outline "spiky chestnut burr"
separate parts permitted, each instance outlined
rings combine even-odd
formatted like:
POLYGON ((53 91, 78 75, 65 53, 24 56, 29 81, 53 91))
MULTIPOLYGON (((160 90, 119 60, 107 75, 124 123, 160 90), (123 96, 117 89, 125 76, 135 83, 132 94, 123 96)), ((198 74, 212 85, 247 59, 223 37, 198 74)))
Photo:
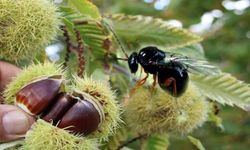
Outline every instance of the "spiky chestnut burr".
POLYGON ((85 93, 92 97, 94 101, 100 105, 104 113, 104 119, 101 126, 98 129, 98 130, 90 134, 90 137, 100 138, 98 139, 102 140, 107 140, 110 135, 114 134, 118 126, 119 122, 121 122, 120 115, 120 107, 115 100, 114 92, 111 89, 109 85, 103 82, 99 81, 92 80, 91 78, 85 77, 84 79, 78 78, 80 77, 75 77, 75 83, 72 88, 76 90, 76 91, 80 91, 85 93))
MULTIPOLYGON (((55 75, 51 77, 51 75, 56 74, 61 74, 60 78, 64 76, 60 66, 55 65, 50 63, 43 64, 33 65, 23 70, 23 72, 10 84, 5 92, 10 98, 14 97, 17 91, 17 97, 24 99, 19 95, 25 94, 29 97, 28 91, 35 93, 39 93, 39 86, 49 93, 44 97, 51 97, 47 99, 52 99, 52 104, 48 104, 48 107, 42 112, 34 112, 47 121, 51 121, 55 126, 69 130, 72 135, 76 134, 79 135, 84 135, 90 134, 88 138, 94 137, 98 138, 100 137, 96 135, 100 132, 95 129, 101 129, 105 120, 106 129, 114 126, 114 123, 120 122, 119 113, 119 108, 114 101, 113 93, 108 86, 98 87, 101 89, 100 93, 105 92, 99 96, 97 91, 92 91, 87 93, 83 91, 75 91, 72 93, 60 93, 61 83, 61 79, 63 80, 63 78, 58 79, 54 79, 55 75), (107 102, 107 106, 112 109, 114 107, 111 105, 115 105, 113 110, 117 113, 112 115, 112 111, 104 115, 105 111, 103 111, 107 102), (54 90, 49 89, 52 87, 47 87, 48 82, 52 82, 55 87, 54 90), (116 119, 115 122, 110 121, 110 118, 107 120, 104 118, 109 115, 111 115, 111 119, 116 119), (101 88, 109 88, 104 90, 101 88), (58 93, 55 97, 54 93, 58 93), (111 95, 105 95, 111 93, 111 95), (113 115, 117 115, 117 118, 113 115), (90 133, 94 132, 93 135, 90 133), (101 99, 96 99, 98 97, 101 99)), ((37 130, 31 133, 35 134, 35 136, 31 138, 34 142, 41 143, 39 142, 45 139, 38 137, 37 130)), ((109 135, 102 133, 100 138, 103 139, 109 135)), ((97 81, 90 81, 93 82, 95 87, 99 82, 97 81)), ((30 99, 36 99, 32 95, 30 99)), ((66 143, 63 140, 59 142, 66 143)), ((90 90, 94 90, 92 87, 90 90)), ((85 149, 84 147, 79 149, 85 149)), ((106 133, 110 134, 111 130, 110 132, 106 133)))
POLYGON ((49 0, 20 0, 16 1, 10 0, 1 0, 0 3, 0 58, 11 61, 16 62, 23 60, 33 60, 34 55, 44 53, 44 49, 55 37, 59 28, 60 21, 59 20, 59 14, 55 5, 49 0))
MULTIPOLYGON (((85 101, 83 106, 88 106, 97 112, 98 116, 97 127, 97 131, 92 130, 87 132, 79 133, 85 135, 91 133, 88 137, 93 137, 100 138, 100 140, 106 140, 109 135, 115 132, 116 127, 118 126, 118 122, 121 122, 120 115, 120 108, 115 99, 114 93, 107 84, 87 78, 83 79, 75 78, 75 84, 70 88, 67 91, 75 89, 79 92, 74 92, 72 96, 79 99, 83 98, 89 100, 85 97, 90 97, 90 101, 85 101), (86 105, 86 102, 91 104, 86 105), (75 93, 79 93, 75 95, 75 93), (93 133, 90 132, 94 131, 93 133)), ((4 92, 5 97, 7 98, 9 103, 13 103, 16 93, 21 89, 29 84, 39 79, 53 75, 60 74, 64 77, 64 73, 60 66, 50 63, 42 64, 32 65, 25 69, 9 84, 7 88, 4 92)), ((56 115, 46 114, 39 114, 46 117, 47 117, 47 121, 53 121, 53 125, 58 125, 57 123, 61 120, 66 113, 56 113, 56 115)), ((58 110, 67 109, 71 108, 76 102, 63 102, 58 105, 61 105, 58 110)), ((53 104, 49 106, 49 108, 54 105, 54 101, 53 104)), ((62 127, 66 127, 68 125, 62 125, 62 127)), ((67 117, 72 119, 74 117, 67 117)), ((65 98, 59 98, 61 100, 65 98)), ((56 105, 55 108, 59 108, 56 105)), ((74 116, 75 114, 70 113, 74 116)), ((62 112, 67 112, 66 110, 62 112)))
POLYGON ((43 63, 33 64, 22 70, 21 73, 16 76, 10 84, 9 83, 3 93, 3 97, 5 98, 5 103, 10 104, 14 104, 16 97, 16 93, 22 88, 33 81, 44 77, 48 77, 56 75, 61 75, 62 78, 62 80, 65 75, 61 65, 57 65, 53 63, 50 63, 46 62, 48 63, 43 63))
POLYGON ((194 129, 202 125, 207 119, 208 107, 206 102, 204 98, 194 86, 190 82, 187 90, 183 95, 177 98, 173 97, 160 89, 157 89, 156 93, 152 93, 148 88, 142 87, 136 90, 134 94, 130 97, 128 101, 127 106, 125 106, 125 120, 133 131, 137 132, 141 134, 149 134, 153 132, 170 132, 178 134, 186 134, 190 132, 194 129))
POLYGON ((39 119, 32 127, 32 128, 26 135, 25 141, 21 149, 34 150, 44 149, 49 150, 98 150, 98 145, 96 140, 95 139, 91 139, 76 135, 71 134, 69 131, 64 130, 52 125, 52 124, 39 119))

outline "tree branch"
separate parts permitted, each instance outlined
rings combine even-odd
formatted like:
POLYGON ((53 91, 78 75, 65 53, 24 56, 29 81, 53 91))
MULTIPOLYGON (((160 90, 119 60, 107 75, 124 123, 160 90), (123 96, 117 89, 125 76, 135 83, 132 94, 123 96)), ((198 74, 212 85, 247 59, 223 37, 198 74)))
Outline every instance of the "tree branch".
POLYGON ((144 138, 148 136, 145 134, 141 135, 140 135, 136 137, 135 137, 128 141, 119 146, 116 150, 119 150, 128 145, 136 141, 144 138))

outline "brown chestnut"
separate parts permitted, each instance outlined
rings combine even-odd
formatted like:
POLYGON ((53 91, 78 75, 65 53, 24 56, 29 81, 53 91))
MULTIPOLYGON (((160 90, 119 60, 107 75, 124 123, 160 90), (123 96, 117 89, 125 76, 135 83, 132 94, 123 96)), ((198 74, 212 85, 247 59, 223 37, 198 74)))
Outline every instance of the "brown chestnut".
POLYGON ((63 81, 62 79, 58 79, 51 77, 50 78, 46 78, 37 80, 32 82, 21 89, 16 95, 16 105, 17 105, 21 108, 28 113, 32 115, 37 115, 44 111, 44 109, 50 105, 53 101, 55 97, 61 89, 63 81))
POLYGON ((42 113, 41 118, 46 121, 49 122, 53 121, 53 125, 56 125, 58 122, 64 115, 78 100, 74 98, 70 95, 66 93, 59 93, 55 98, 54 103, 50 106, 42 113))
POLYGON ((89 96, 84 94, 85 95, 82 95, 81 99, 78 97, 74 97, 78 99, 78 102, 73 105, 65 114, 62 118, 58 125, 59 128, 65 128, 68 130, 85 135, 87 135, 92 132, 98 129, 103 120, 104 115, 102 109, 101 110, 99 106, 96 106, 100 104, 96 104, 92 97, 89 96))

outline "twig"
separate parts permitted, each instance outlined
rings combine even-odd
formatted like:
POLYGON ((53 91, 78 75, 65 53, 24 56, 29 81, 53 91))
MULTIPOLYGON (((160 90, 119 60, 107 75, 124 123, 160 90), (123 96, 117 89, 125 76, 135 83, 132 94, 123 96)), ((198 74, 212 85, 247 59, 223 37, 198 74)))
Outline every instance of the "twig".
POLYGON ((133 76, 132 75, 128 70, 117 64, 113 63, 112 62, 112 67, 117 71, 123 74, 128 77, 132 78, 132 81, 135 82, 139 80, 139 79, 133 76))
POLYGON ((88 21, 83 20, 77 20, 79 21, 74 21, 72 22, 76 25, 84 25, 88 24, 88 21))
POLYGON ((78 53, 78 59, 79 63, 78 74, 79 77, 83 78, 83 74, 85 69, 85 61, 84 52, 84 48, 81 36, 79 31, 75 29, 76 36, 78 47, 77 45, 78 53))
POLYGON ((113 63, 112 62, 112 67, 117 71, 129 77, 131 77, 131 74, 128 70, 121 66, 117 64, 113 63))
POLYGON ((140 135, 136 137, 134 137, 134 138, 119 146, 116 150, 119 150, 128 145, 134 142, 143 138, 147 137, 147 136, 145 133, 144 135, 140 135))
POLYGON ((65 26, 62 26, 61 30, 64 32, 63 34, 65 38, 66 46, 66 52, 64 60, 64 64, 63 65, 65 69, 67 66, 67 64, 69 60, 69 56, 71 51, 72 45, 70 41, 70 37, 68 32, 65 26))

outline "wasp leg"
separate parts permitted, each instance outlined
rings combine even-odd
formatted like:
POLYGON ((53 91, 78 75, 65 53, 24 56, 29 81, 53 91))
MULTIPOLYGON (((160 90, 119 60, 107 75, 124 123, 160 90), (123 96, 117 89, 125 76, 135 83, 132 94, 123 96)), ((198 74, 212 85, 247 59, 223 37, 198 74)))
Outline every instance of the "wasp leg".
POLYGON ((167 87, 170 86, 173 82, 173 96, 177 97, 175 96, 177 96, 177 92, 176 81, 173 77, 171 77, 167 79, 166 78, 165 83, 167 87))
POLYGON ((151 88, 151 92, 153 92, 155 88, 157 81, 157 74, 153 74, 153 83, 151 88))
POLYGON ((145 83, 149 75, 150 74, 146 73, 146 76, 142 79, 138 81, 137 82, 134 88, 131 89, 130 94, 131 95, 134 93, 137 88, 145 83))
POLYGON ((157 86, 156 85, 157 79, 157 74, 154 74, 153 77, 153 87, 157 86))
POLYGON ((149 75, 150 74, 146 73, 146 76, 142 79, 138 81, 136 85, 139 86, 143 85, 146 81, 149 75))

